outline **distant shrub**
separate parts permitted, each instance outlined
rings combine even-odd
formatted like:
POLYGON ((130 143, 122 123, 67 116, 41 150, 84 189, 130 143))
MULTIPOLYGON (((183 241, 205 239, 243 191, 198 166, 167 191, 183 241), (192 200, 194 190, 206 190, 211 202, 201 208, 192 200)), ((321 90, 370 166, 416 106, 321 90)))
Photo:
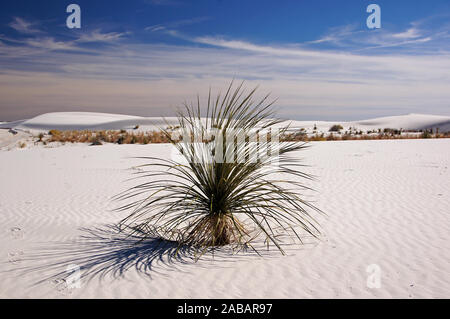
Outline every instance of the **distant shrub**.
POLYGON ((399 135, 401 134, 401 130, 389 128, 384 128, 383 133, 388 134, 395 135, 399 135))
POLYGON ((103 144, 100 140, 96 139, 90 144, 92 146, 103 145, 103 144))
POLYGON ((332 134, 329 134, 326 139, 328 141, 333 141, 338 140, 338 138, 332 134))
POLYGON ((421 135, 421 138, 432 138, 432 133, 428 130, 424 130, 421 135))
POLYGON ((49 135, 54 136, 55 136, 61 135, 62 132, 60 130, 56 130, 54 129, 49 131, 49 135))
MULTIPOLYGON (((285 133, 280 135, 280 141, 288 141, 292 142, 297 141, 306 141, 308 138, 306 131, 303 129, 299 129, 301 130, 296 132, 290 133, 285 133)), ((271 140, 271 136, 269 134, 267 137, 267 141, 269 141, 271 140)))
POLYGON ((347 133, 343 135, 342 134, 341 140, 349 140, 353 138, 353 136, 351 134, 347 133))
POLYGON ((326 139, 324 135, 324 133, 322 133, 319 135, 316 133, 315 135, 309 138, 309 141, 326 141, 326 139))
POLYGON ((329 132, 338 132, 343 129, 343 126, 338 124, 334 125, 329 129, 329 132))

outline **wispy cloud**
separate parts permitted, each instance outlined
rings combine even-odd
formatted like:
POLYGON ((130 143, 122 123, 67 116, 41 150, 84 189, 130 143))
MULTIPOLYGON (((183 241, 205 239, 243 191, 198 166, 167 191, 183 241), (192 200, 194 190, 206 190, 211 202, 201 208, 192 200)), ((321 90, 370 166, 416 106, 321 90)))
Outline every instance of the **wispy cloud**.
POLYGON ((129 32, 103 32, 99 29, 95 29, 91 31, 84 31, 81 33, 76 33, 75 38, 72 34, 69 39, 58 39, 43 31, 31 27, 37 25, 37 23, 31 23, 21 18, 17 17, 9 24, 22 33, 23 33, 23 37, 13 38, 0 35, 0 40, 2 40, 6 43, 0 51, 4 55, 8 54, 15 55, 33 55, 45 51, 66 50, 89 51, 90 50, 80 46, 81 44, 92 43, 105 43, 112 44, 125 38, 131 33, 129 32), (39 51, 35 51, 34 49, 39 49, 39 51))
POLYGON ((76 49, 75 44, 74 46, 73 42, 58 41, 51 37, 38 37, 40 38, 26 39, 24 42, 28 45, 32 47, 39 48, 51 51, 56 50, 71 50, 76 49))
POLYGON ((122 39, 126 36, 130 34, 130 32, 111 32, 103 33, 101 30, 97 29, 93 31, 86 33, 82 33, 80 37, 75 41, 80 42, 85 42, 83 43, 92 42, 113 42, 122 39))
POLYGON ((9 26, 18 32, 26 34, 34 34, 41 33, 41 30, 37 29, 38 23, 34 22, 30 22, 20 17, 15 17, 13 21, 9 24, 9 26))
POLYGON ((331 45, 331 48, 352 52, 371 50, 373 53, 384 52, 386 48, 397 48, 404 52, 410 51, 415 53, 427 51, 432 51, 437 47, 449 49, 450 47, 442 41, 448 33, 448 27, 444 25, 431 29, 427 29, 420 22, 416 21, 411 23, 407 29, 399 31, 393 31, 387 28, 383 28, 376 30, 360 30, 357 25, 347 25, 339 27, 331 28, 328 33, 316 40, 310 41, 304 44, 317 48, 324 44, 331 45))
POLYGON ((161 31, 175 31, 173 30, 184 26, 186 26, 200 23, 212 19, 209 17, 204 16, 206 17, 198 17, 190 19, 186 19, 170 22, 163 24, 159 24, 146 27, 145 30, 154 32, 161 31))
POLYGON ((318 39, 306 42, 308 44, 331 43, 338 45, 343 45, 346 39, 354 37, 360 34, 365 32, 360 30, 356 24, 347 25, 336 27, 331 28, 326 34, 318 39))
POLYGON ((393 38, 406 39, 415 39, 420 37, 422 33, 417 28, 413 27, 410 28, 403 32, 391 34, 393 38))

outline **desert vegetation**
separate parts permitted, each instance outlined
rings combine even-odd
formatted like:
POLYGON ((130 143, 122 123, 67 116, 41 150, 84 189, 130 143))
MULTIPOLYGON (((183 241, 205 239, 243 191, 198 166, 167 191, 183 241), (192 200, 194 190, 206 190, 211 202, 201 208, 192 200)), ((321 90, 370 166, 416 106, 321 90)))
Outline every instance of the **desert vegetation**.
MULTIPOLYGON (((183 161, 162 158, 146 157, 141 159, 147 161, 136 174, 141 183, 115 197, 127 202, 117 210, 131 213, 120 222, 121 229, 153 237, 157 236, 164 240, 177 242, 179 246, 189 247, 201 254, 207 250, 227 245, 238 251, 245 248, 252 248, 258 252, 253 243, 255 239, 263 239, 267 246, 274 245, 283 253, 281 234, 301 240, 301 234, 319 236, 318 224, 311 213, 321 211, 300 196, 300 191, 306 188, 301 182, 312 177, 300 171, 302 167, 297 158, 291 158, 289 154, 305 149, 304 143, 283 141, 278 143, 259 136, 256 143, 251 143, 256 128, 261 131, 268 130, 274 125, 283 121, 275 119, 268 96, 259 101, 254 101, 255 89, 246 94, 241 84, 235 90, 231 84, 224 95, 213 98, 209 92, 205 115, 201 111, 199 99, 195 105, 185 105, 178 115, 179 125, 183 139, 173 138, 173 131, 163 130, 164 134, 179 152, 183 161), (235 142, 238 135, 247 137, 240 144, 235 142), (215 133, 215 138, 204 138, 212 129, 215 133), (207 142, 192 143, 197 139, 207 142), (207 121, 200 121, 203 116, 207 121)), ((285 127, 280 134, 287 132, 285 127)))
MULTIPOLYGON (((159 131, 131 132, 124 130, 103 130, 99 131, 81 130, 62 131, 58 130, 51 130, 46 134, 40 133, 35 137, 37 143, 42 143, 45 145, 52 142, 69 143, 88 143, 92 145, 102 145, 103 143, 126 144, 140 144, 167 143, 171 142, 166 133, 159 131)), ((411 132, 394 129, 386 129, 366 132, 349 130, 343 133, 335 134, 331 133, 327 134, 314 131, 313 134, 309 134, 303 129, 292 130, 281 132, 280 136, 280 140, 288 142, 291 141, 301 141, 305 142, 318 141, 360 140, 408 139, 431 138, 450 138, 450 132, 441 133, 431 130, 424 130, 416 132, 411 132)), ((167 126, 166 131, 176 131, 181 128, 178 126, 167 126)))
POLYGON ((353 133, 346 132, 342 134, 326 134, 322 133, 306 134, 301 134, 298 132, 292 132, 286 133, 281 136, 281 139, 285 141, 302 141, 306 142, 317 141, 330 141, 353 140, 376 140, 399 139, 411 139, 434 138, 450 138, 450 132, 442 133, 433 133, 429 130, 425 130, 421 132, 402 132, 398 134, 394 134, 390 131, 384 132, 377 132, 375 133, 371 132, 365 133, 361 132, 353 133))
POLYGON ((337 125, 332 125, 334 126, 330 127, 329 132, 341 132, 339 131, 343 129, 342 125, 338 124, 335 124, 337 125))
MULTIPOLYGON (((169 143, 169 140, 166 135, 159 131, 139 132, 129 132, 125 130, 118 131, 116 130, 110 130, 92 131, 88 130, 78 131, 74 130, 68 131, 50 130, 48 136, 44 141, 47 142, 76 143, 90 143, 94 145, 100 145, 104 143, 125 144, 138 144, 161 143, 169 143)), ((43 137, 39 136, 39 141, 43 141, 43 137)))

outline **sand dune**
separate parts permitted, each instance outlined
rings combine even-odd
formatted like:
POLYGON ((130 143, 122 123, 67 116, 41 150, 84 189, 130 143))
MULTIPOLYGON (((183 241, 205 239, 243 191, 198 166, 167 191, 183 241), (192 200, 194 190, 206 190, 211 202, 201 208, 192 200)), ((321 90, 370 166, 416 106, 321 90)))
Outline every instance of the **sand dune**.
POLYGON ((379 128, 388 128, 414 130, 428 129, 433 128, 433 129, 438 128, 442 131, 450 131, 450 117, 442 116, 431 115, 417 114, 410 114, 403 116, 396 116, 384 117, 356 122, 355 123, 356 126, 364 127, 379 128))
POLYGON ((136 246, 123 239, 106 225, 120 221, 124 214, 110 212, 115 205, 110 197, 131 185, 125 181, 133 170, 126 170, 142 162, 129 159, 130 156, 171 156, 171 145, 106 145, 98 147, 75 145, 52 148, 37 147, 26 150, 0 151, 0 166, 2 170, 0 182, 0 222, 3 230, 0 234, 0 298, 34 297, 41 298, 259 298, 448 298, 450 294, 450 225, 449 221, 450 193, 450 139, 428 140, 344 141, 311 143, 312 147, 299 154, 311 167, 304 169, 319 177, 319 182, 310 184, 319 192, 305 194, 329 215, 321 221, 324 233, 320 241, 311 241, 307 244, 290 246, 287 256, 281 256, 275 249, 262 258, 250 253, 231 256, 226 251, 195 263, 187 255, 173 261, 166 258, 171 248, 160 249, 149 241, 136 246), (62 277, 49 277, 61 273, 67 275, 66 271, 71 264, 81 266, 81 288, 68 288, 62 277), (381 288, 368 288, 367 281, 371 264, 380 268, 381 288))
MULTIPOLYGON (((143 117, 126 115, 88 112, 57 112, 40 115, 31 119, 0 124, 0 128, 13 128, 21 130, 40 130, 47 131, 51 129, 68 130, 81 130, 85 129, 94 130, 109 130, 132 129, 138 124, 141 130, 152 130, 166 126, 166 120, 169 125, 177 125, 176 118, 170 117, 165 119, 157 117, 143 117)), ((442 132, 450 130, 450 117, 446 116, 442 116, 419 114, 410 114, 406 115, 384 117, 360 121, 349 122, 331 121, 289 121, 292 128, 305 128, 307 132, 312 132, 315 125, 318 132, 327 132, 332 125, 337 124, 341 124, 346 130, 350 127, 365 131, 388 128, 410 130, 434 129, 438 128, 442 132)))
POLYGON ((40 115, 31 119, 12 122, 10 123, 0 124, 0 128, 11 128, 23 130, 43 130, 45 131, 53 129, 64 130, 109 130, 132 129, 137 125, 145 127, 148 129, 154 129, 166 126, 166 121, 170 124, 174 122, 175 118, 168 118, 165 120, 159 117, 144 117, 116 114, 85 112, 56 112, 54 113, 48 113, 40 115))

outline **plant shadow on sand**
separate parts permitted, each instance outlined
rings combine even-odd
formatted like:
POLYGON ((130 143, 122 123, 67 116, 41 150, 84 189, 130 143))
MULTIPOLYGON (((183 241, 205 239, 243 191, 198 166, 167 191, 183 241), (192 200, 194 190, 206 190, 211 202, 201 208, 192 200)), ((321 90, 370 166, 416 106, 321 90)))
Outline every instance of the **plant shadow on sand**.
MULTIPOLYGON (((31 285, 35 286, 48 282, 67 282, 69 277, 73 275, 73 266, 79 267, 80 273, 80 278, 85 283, 94 279, 103 280, 124 278, 126 273, 133 270, 139 274, 151 279, 154 274, 167 276, 169 271, 190 271, 183 266, 195 265, 195 267, 210 268, 213 261, 215 267, 235 267, 235 262, 239 260, 250 260, 260 257, 269 258, 282 256, 279 251, 272 249, 268 250, 264 249, 259 250, 259 255, 249 248, 237 253, 226 247, 222 247, 209 250, 198 259, 192 247, 179 247, 176 242, 167 241, 160 238, 142 237, 121 232, 116 225, 105 225, 100 227, 79 229, 83 234, 76 240, 54 243, 50 248, 47 242, 44 248, 37 248, 24 259, 32 262, 34 266, 13 269, 21 275, 37 272, 40 274, 40 279, 31 285)), ((302 245, 286 244, 290 247, 289 252, 302 250, 310 244, 302 245)))

